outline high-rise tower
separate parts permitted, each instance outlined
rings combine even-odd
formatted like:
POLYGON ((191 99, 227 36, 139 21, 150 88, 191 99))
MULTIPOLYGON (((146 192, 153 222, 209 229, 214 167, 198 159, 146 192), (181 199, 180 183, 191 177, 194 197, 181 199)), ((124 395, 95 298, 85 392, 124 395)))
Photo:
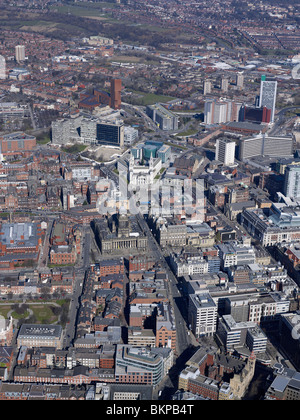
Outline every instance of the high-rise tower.
POLYGON ((275 118, 276 101, 277 93, 277 81, 271 80, 267 81, 265 75, 263 75, 261 79, 260 96, 259 108, 265 107, 271 110, 271 123, 273 123, 275 118))
POLYGON ((111 84, 111 88, 110 107, 116 110, 120 109, 121 107, 121 97, 122 83, 121 79, 112 79, 111 84))
POLYGON ((15 48, 15 57, 17 62, 21 62, 25 60, 25 46, 23 45, 17 45, 15 48))

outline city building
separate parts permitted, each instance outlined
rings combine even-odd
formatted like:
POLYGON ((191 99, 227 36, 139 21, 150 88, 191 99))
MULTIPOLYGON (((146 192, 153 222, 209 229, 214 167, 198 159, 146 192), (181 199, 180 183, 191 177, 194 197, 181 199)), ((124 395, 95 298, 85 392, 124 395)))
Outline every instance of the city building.
POLYGON ((21 62, 25 61, 25 46, 23 45, 17 45, 15 48, 15 58, 17 62, 21 62))
POLYGON ((245 77, 243 72, 238 72, 236 76, 236 86, 241 89, 244 87, 244 81, 245 77))
POLYGON ((228 93, 229 87, 229 82, 228 78, 222 77, 221 80, 221 90, 226 93, 227 91, 228 93))
MULTIPOLYGON (((160 158, 155 158, 155 159, 151 156, 148 162, 145 164, 140 163, 135 161, 134 156, 131 154, 129 162, 128 173, 128 177, 129 185, 131 189, 135 189, 139 187, 150 186, 154 184, 156 176, 158 175, 162 167, 162 163, 160 158)), ((125 168, 126 172, 127 170, 126 166, 125 168)))
POLYGON ((178 277, 189 275, 200 274, 204 274, 208 273, 209 268, 209 264, 208 259, 204 258, 202 254, 184 257, 186 256, 171 254, 170 259, 170 263, 173 271, 176 275, 178 277))
POLYGON ((243 352, 242 348, 247 347, 251 353, 258 354, 266 352, 267 344, 267 337, 255 322, 251 321, 241 322, 236 322, 232 315, 223 315, 218 325, 218 329, 217 334, 224 344, 227 351, 231 351, 238 350, 240 353, 243 352))
POLYGON ((110 107, 116 110, 122 109, 121 108, 121 99, 122 83, 121 79, 113 79, 111 80, 110 99, 110 107))
POLYGON ((36 136, 29 135, 23 132, 14 132, 16 133, 5 134, 1 136, 0 135, 1 152, 3 156, 19 154, 22 152, 29 152, 35 149, 36 145, 36 136))
POLYGON ((170 146, 157 141, 148 140, 144 143, 140 143, 136 146, 131 149, 131 153, 136 160, 145 160, 149 161, 150 158, 160 158, 163 164, 168 162, 172 155, 171 148, 170 146))
POLYGON ((235 141, 232 140, 227 138, 218 138, 216 142, 216 150, 215 159, 218 161, 222 162, 224 165, 229 166, 234 164, 235 160, 235 151, 236 145, 235 141))
POLYGON ((133 127, 124 127, 124 145, 126 146, 130 146, 135 142, 138 140, 139 133, 137 129, 133 127))
POLYGON ((212 336, 216 332, 217 322, 217 306, 208 292, 203 294, 189 295, 189 309, 188 313, 189 321, 192 330, 196 337, 207 336, 205 335, 212 336))
POLYGON ((300 214, 298 202, 292 202, 287 205, 286 203, 273 203, 269 214, 262 209, 249 210, 245 209, 241 214, 241 223, 251 236, 260 241, 262 245, 267 246, 274 246, 272 245, 287 243, 300 240, 300 214))
POLYGON ((211 81, 207 80, 206 79, 203 83, 203 94, 205 95, 210 94, 212 89, 212 85, 211 81))
POLYGON ((168 246, 181 247, 186 245, 187 232, 187 228, 186 224, 178 223, 172 218, 167 218, 159 217, 157 218, 153 217, 153 224, 154 230, 157 240, 162 247, 168 246))
POLYGON ((134 271, 139 271, 143 270, 144 271, 148 271, 152 268, 154 267, 156 262, 154 257, 150 255, 137 255, 135 256, 130 256, 128 261, 128 265, 129 275, 130 277, 130 273, 134 271))
POLYGON ((63 336, 63 328, 59 325, 54 325, 40 324, 42 325, 34 324, 23 324, 20 329, 17 336, 17 344, 18 348, 25 346, 30 348, 37 347, 54 347, 60 349, 62 348, 63 336))
POLYGON ((283 192, 285 196, 293 199, 297 199, 300 198, 300 166, 296 165, 288 165, 285 170, 285 175, 283 192))
POLYGON ((261 79, 260 95, 259 106, 260 108, 265 107, 271 110, 271 123, 274 123, 276 107, 277 93, 277 81, 271 80, 267 80, 266 76, 264 74, 261 79))
POLYGON ((51 124, 52 130, 52 143, 62 145, 78 143, 83 143, 89 145, 95 145, 97 146, 102 145, 120 147, 124 147, 124 131, 125 127, 122 121, 117 117, 113 120, 110 121, 90 115, 90 116, 82 113, 69 117, 71 118, 58 119, 51 124))
POLYGON ((60 265, 66 265, 75 264, 77 257, 77 255, 75 247, 71 245, 56 245, 51 247, 50 256, 50 262, 51 264, 60 265))
POLYGON ((275 400, 279 401, 284 400, 284 401, 291 400, 299 400, 300 396, 300 377, 299 372, 293 369, 285 367, 281 363, 276 363, 273 367, 273 376, 272 381, 264 397, 264 400, 275 400))
POLYGON ((156 338, 154 332, 150 329, 142 329, 134 327, 133 328, 129 327, 128 332, 128 345, 135 347, 155 347, 156 345, 156 338))
POLYGON ((219 250, 219 255, 221 262, 222 267, 226 272, 226 269, 232 266, 242 266, 246 264, 254 264, 256 261, 256 256, 255 252, 254 247, 242 244, 238 244, 227 242, 229 243, 219 244, 217 246, 219 250))
POLYGON ((75 143, 81 141, 81 133, 80 133, 83 116, 77 115, 76 116, 66 119, 61 118, 56 120, 51 123, 52 143, 64 145, 68 143, 75 143))
POLYGON ((166 163, 171 157, 171 147, 168 145, 163 145, 157 152, 157 157, 161 159, 162 164, 166 163))
POLYGON ((299 311, 293 312, 280 315, 279 328, 280 345, 288 358, 296 369, 299 371, 300 367, 300 354, 299 350, 300 348, 299 325, 299 311))
POLYGON ((179 384, 178 388, 189 392, 193 397, 198 396, 210 400, 240 400, 244 396, 253 377, 256 363, 256 359, 254 353, 249 357, 242 357, 238 355, 232 355, 223 351, 217 351, 214 347, 208 348, 201 346, 199 349, 186 364, 186 366, 179 375, 179 384))
POLYGON ((124 252, 137 251, 147 251, 148 247, 148 240, 146 234, 142 232, 134 216, 129 216, 125 214, 116 214, 108 218, 101 220, 95 220, 93 226, 97 242, 100 249, 103 254, 109 254, 122 251, 124 252))
POLYGON ((242 108, 242 103, 237 102, 224 98, 218 100, 214 99, 209 99, 205 101, 204 114, 204 123, 208 125, 220 124, 230 122, 238 122, 240 119, 240 112, 242 108))
POLYGON ((87 90, 80 94, 80 101, 78 105, 79 109, 87 110, 89 111, 93 111, 97 108, 103 106, 108 106, 115 110, 121 110, 121 99, 122 83, 121 79, 112 79, 110 83, 110 91, 108 92, 105 90, 97 88, 93 89, 92 93, 87 90))
POLYGON ((113 45, 114 43, 113 39, 101 36, 91 36, 87 39, 85 39, 85 43, 86 41, 89 45, 96 46, 109 45, 113 45))
POLYGON ((23 123, 24 123, 24 119, 29 117, 30 113, 28 106, 21 105, 16 102, 1 102, 0 105, 0 120, 4 125, 5 131, 8 131, 8 127, 9 128, 11 123, 20 125, 19 126, 19 128, 21 128, 23 123))
POLYGON ((176 349, 177 339, 176 331, 176 327, 174 313, 172 309, 170 304, 165 302, 161 302, 157 307, 156 326, 155 330, 156 334, 156 344, 155 342, 156 347, 166 347, 171 348, 175 353, 176 349))
POLYGON ((6 61, 5 59, 1 54, 0 59, 0 80, 6 80, 7 76, 6 69, 6 61))
POLYGON ((86 144, 95 145, 102 145, 119 147, 123 147, 124 143, 124 126, 123 122, 119 121, 111 122, 105 122, 93 117, 82 119, 80 127, 80 133, 81 141, 86 144))
POLYGON ((173 351, 169 348, 151 348, 151 349, 132 347, 128 345, 117 345, 115 364, 115 379, 116 383, 134 383, 144 385, 151 385, 155 386, 159 384, 167 374, 173 363, 173 351))
POLYGON ((91 163, 80 162, 80 164, 74 165, 65 165, 62 169, 62 173, 65 180, 77 180, 78 182, 97 181, 99 178, 99 169, 94 165, 89 164, 91 163))
POLYGON ((124 124, 119 122, 114 123, 116 124, 101 122, 96 124, 96 141, 98 145, 106 145, 119 147, 123 147, 124 143, 124 124))
POLYGON ((257 136, 245 138, 241 138, 239 142, 239 159, 242 161, 256 157, 261 156, 278 157, 284 157, 289 158, 293 156, 294 141, 292 136, 274 136, 260 133, 257 136))
POLYGON ((147 106, 146 111, 147 115, 156 123, 161 130, 170 131, 178 130, 178 117, 172 112, 163 107, 161 104, 154 104, 156 105, 151 105, 147 106))
POLYGON ((266 107, 265 106, 261 108, 252 106, 248 106, 244 105, 241 110, 240 119, 241 122, 249 122, 260 123, 269 124, 271 121, 272 111, 266 107))
POLYGON ((2 223, 0 229, 0 256, 6 256, 10 255, 16 259, 26 259, 31 258, 36 259, 40 247, 42 243, 42 232, 40 224, 34 223, 2 223))
POLYGON ((87 399, 88 391, 79 386, 76 387, 76 391, 74 393, 74 385, 43 384, 37 384, 33 383, 29 384, 24 382, 18 383, 1 382, 0 387, 0 400, 8 400, 6 401, 16 400, 21 401, 32 400, 37 398, 41 401, 53 401, 57 400, 61 401, 68 400, 72 400, 83 401, 87 399))

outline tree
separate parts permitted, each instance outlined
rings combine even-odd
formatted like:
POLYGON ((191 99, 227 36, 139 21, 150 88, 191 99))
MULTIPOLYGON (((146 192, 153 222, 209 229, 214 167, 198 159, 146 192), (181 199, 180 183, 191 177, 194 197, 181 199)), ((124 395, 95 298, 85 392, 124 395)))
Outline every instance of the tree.
POLYGON ((51 311, 52 311, 54 315, 58 317, 62 312, 62 308, 59 306, 51 306, 51 311))

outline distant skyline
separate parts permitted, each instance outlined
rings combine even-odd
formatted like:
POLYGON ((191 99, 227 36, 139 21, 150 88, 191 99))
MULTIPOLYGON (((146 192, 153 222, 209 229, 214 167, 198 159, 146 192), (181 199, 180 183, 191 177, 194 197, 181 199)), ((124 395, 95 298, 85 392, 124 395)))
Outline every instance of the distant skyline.
POLYGON ((74 1, 36 0, 0 2, 0 400, 95 400, 104 414, 133 415, 195 414, 203 400, 300 400, 300 274, 300 1, 269 0, 251 3, 245 0, 145 0, 74 1))

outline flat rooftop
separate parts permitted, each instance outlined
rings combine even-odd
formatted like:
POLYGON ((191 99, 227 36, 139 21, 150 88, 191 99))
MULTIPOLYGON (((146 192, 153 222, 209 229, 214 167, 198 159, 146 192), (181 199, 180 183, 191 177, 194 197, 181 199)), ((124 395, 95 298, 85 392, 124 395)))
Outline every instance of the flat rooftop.
POLYGON ((9 248, 36 246, 38 238, 37 235, 37 225, 34 223, 5 223, 1 225, 0 232, 0 238, 1 242, 9 248))
POLYGON ((16 132, 14 133, 6 134, 2 136, 3 138, 3 140, 14 140, 35 139, 35 137, 27 134, 23 132, 16 132))
POLYGON ((60 339, 62 332, 62 327, 59 325, 44 324, 40 325, 30 324, 23 324, 20 329, 19 333, 18 334, 18 338, 22 337, 23 338, 44 338, 59 337, 60 339))

